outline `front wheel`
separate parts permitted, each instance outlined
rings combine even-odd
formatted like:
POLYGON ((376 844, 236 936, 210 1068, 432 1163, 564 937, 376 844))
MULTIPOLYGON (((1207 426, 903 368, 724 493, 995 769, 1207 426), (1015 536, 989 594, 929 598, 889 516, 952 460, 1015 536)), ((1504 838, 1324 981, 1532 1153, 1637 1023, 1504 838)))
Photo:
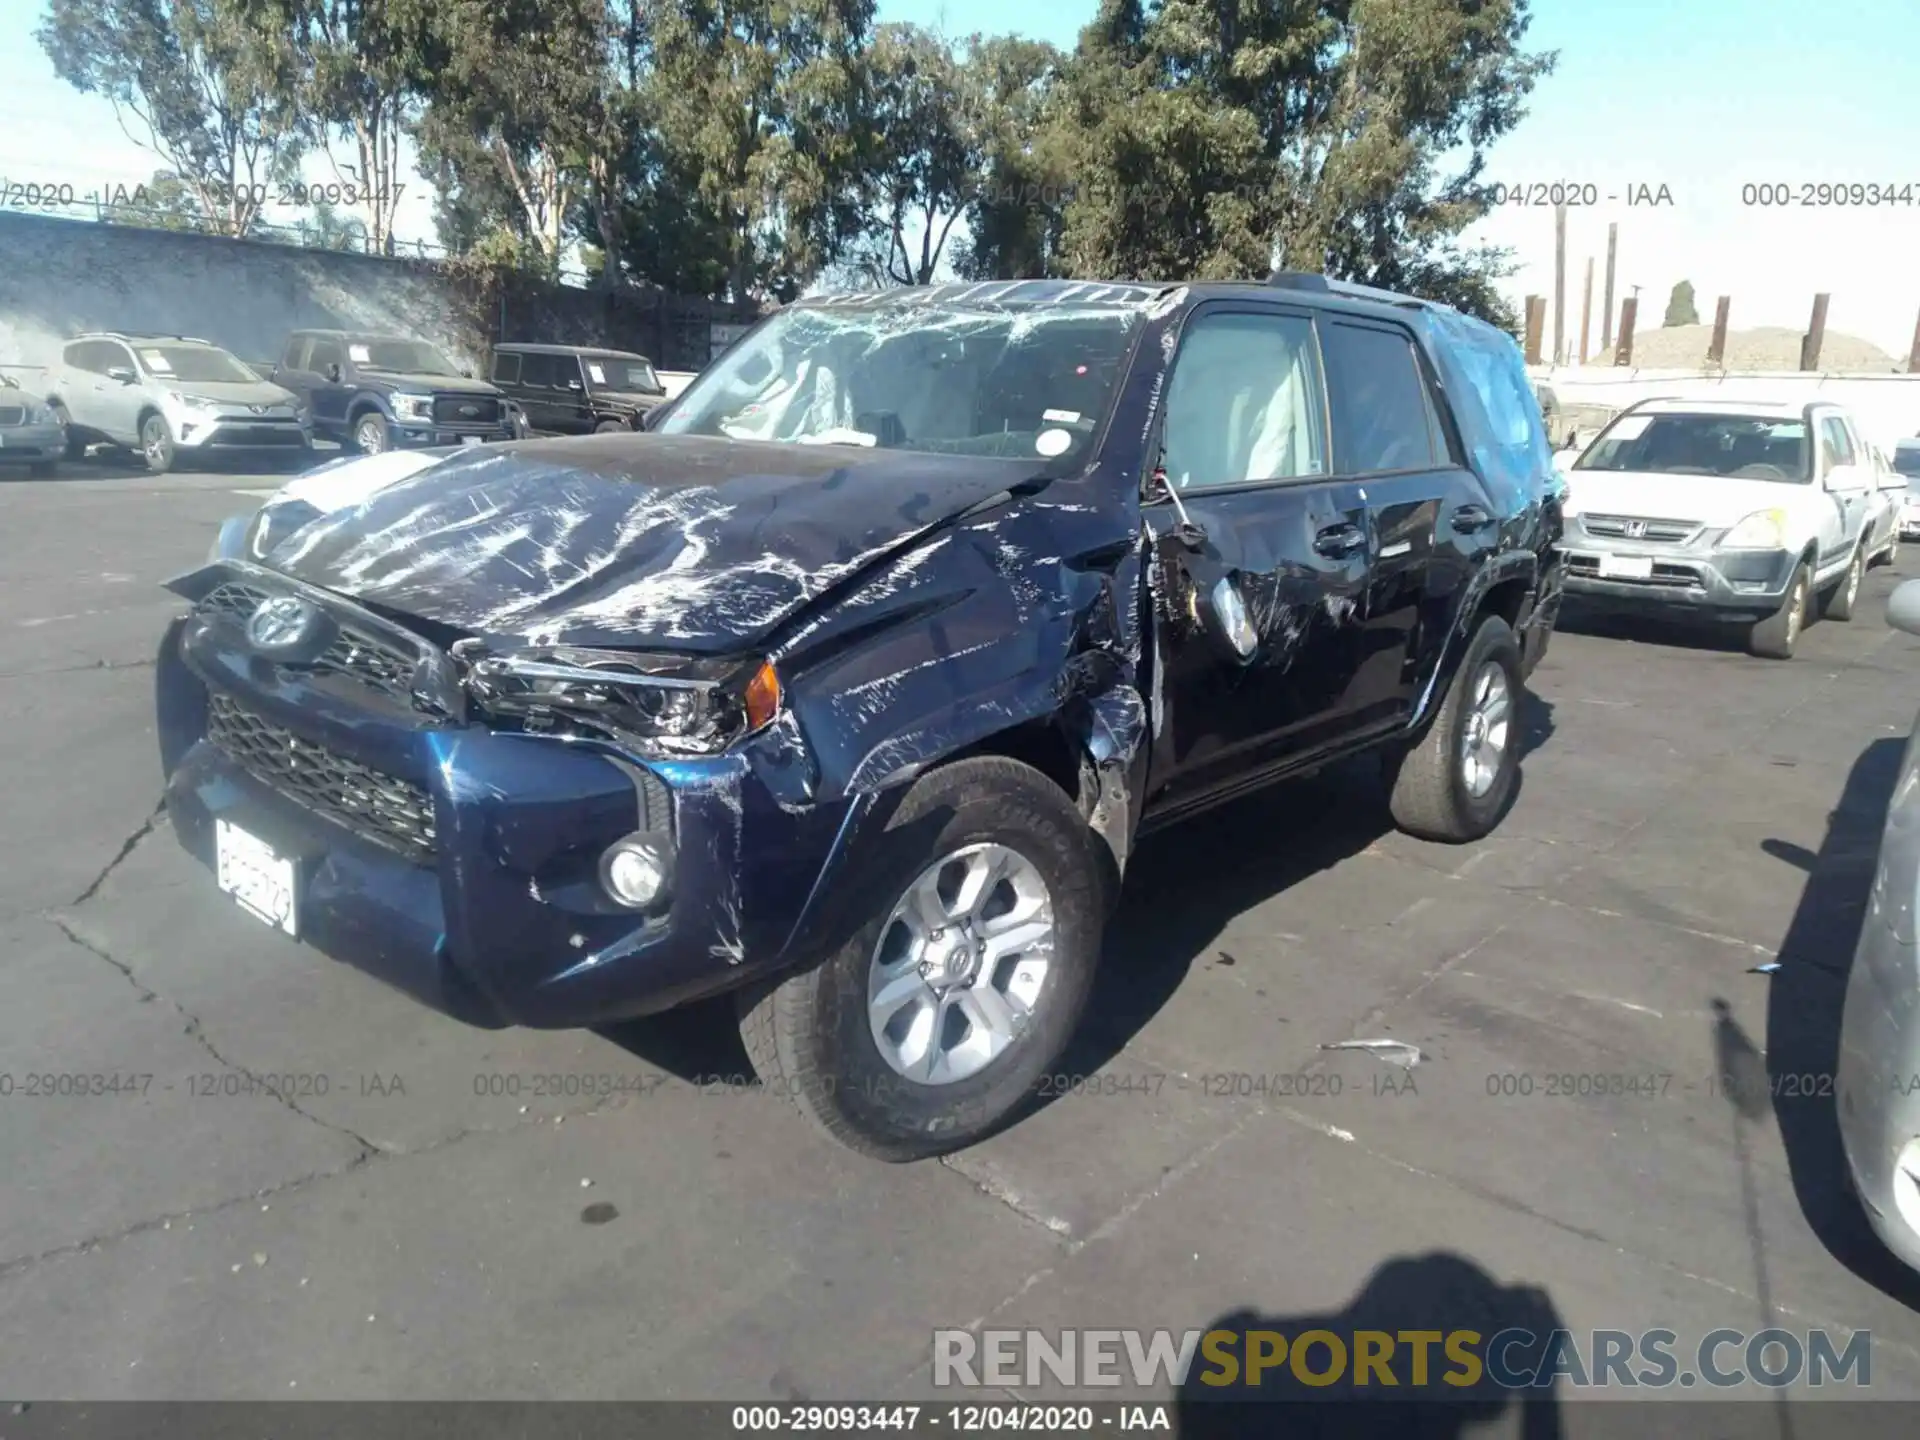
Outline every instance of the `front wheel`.
POLYGON ((167 422, 160 414, 149 414, 141 423, 139 434, 141 455, 148 473, 166 474, 174 465, 176 456, 173 438, 167 422))
POLYGON ((352 434, 352 445, 359 453, 367 455, 381 454, 391 448, 391 438, 388 424, 384 416, 376 411, 362 415, 354 424, 352 434))
POLYGON ((1390 811, 1399 829, 1422 839, 1460 844, 1483 838, 1497 826, 1511 800, 1518 777, 1519 741, 1518 707, 1523 688, 1520 648, 1509 625, 1497 615, 1483 618, 1425 738, 1393 762, 1390 775, 1390 811))
POLYGON ((898 1163, 958 1149, 987 1135, 1019 1106, 1070 1039, 1088 997, 1103 934, 1102 878, 1087 825, 1057 786, 1028 765, 998 757, 975 757, 940 768, 918 779, 903 800, 854 901, 852 933, 821 961, 742 993, 742 1038, 763 1084, 788 1096, 834 1139, 867 1156, 898 1163))
POLYGON ((1758 657, 1783 660, 1792 658, 1803 627, 1811 593, 1812 576, 1810 568, 1804 560, 1796 569, 1781 607, 1771 616, 1754 625, 1749 635, 1748 646, 1750 653, 1758 657))
POLYGON ((595 433, 612 433, 629 431, 630 427, 621 421, 609 419, 599 422, 595 427, 595 433))
POLYGON ((1856 549, 1844 577, 1834 591, 1829 594, 1822 610, 1822 618, 1843 622, 1850 621, 1857 607, 1859 593, 1866 566, 1866 553, 1863 546, 1856 549))

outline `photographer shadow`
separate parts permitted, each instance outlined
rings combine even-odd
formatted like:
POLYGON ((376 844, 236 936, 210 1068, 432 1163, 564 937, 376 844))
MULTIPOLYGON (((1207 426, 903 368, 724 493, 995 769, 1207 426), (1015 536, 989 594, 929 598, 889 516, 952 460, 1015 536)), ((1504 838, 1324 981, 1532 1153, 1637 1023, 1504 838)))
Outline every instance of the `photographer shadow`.
POLYGON ((1546 1292, 1529 1286, 1504 1286, 1473 1262, 1453 1252, 1435 1252, 1416 1257, 1397 1257, 1380 1265, 1348 1306, 1341 1312, 1270 1318, 1243 1308, 1214 1319, 1207 1330, 1274 1332, 1286 1341, 1282 1361, 1250 1382, 1246 1372, 1247 1346, 1244 1339, 1229 1349, 1239 1363, 1232 1375, 1198 1356, 1177 1396, 1176 1432, 1185 1440, 1283 1436, 1291 1440, 1449 1440, 1468 1434, 1508 1434, 1519 1440, 1559 1440, 1563 1433, 1560 1402, 1551 1384, 1516 1389, 1496 1383, 1482 1363, 1454 1361, 1439 1338, 1427 1346, 1426 1384, 1417 1386, 1412 1350, 1400 1337, 1413 1331, 1442 1337, 1469 1330, 1481 1337, 1470 1353, 1484 1362, 1496 1337, 1507 1331, 1528 1332, 1503 1349, 1514 1372, 1529 1372, 1542 1361, 1548 1337, 1565 1326, 1546 1292), (1385 1354, 1397 1385, 1385 1385, 1378 1371, 1358 1377, 1352 1352, 1357 1332, 1375 1332, 1393 1345, 1385 1354), (1329 1335, 1345 1350, 1345 1364, 1334 1366, 1340 1352, 1328 1348, 1329 1335))

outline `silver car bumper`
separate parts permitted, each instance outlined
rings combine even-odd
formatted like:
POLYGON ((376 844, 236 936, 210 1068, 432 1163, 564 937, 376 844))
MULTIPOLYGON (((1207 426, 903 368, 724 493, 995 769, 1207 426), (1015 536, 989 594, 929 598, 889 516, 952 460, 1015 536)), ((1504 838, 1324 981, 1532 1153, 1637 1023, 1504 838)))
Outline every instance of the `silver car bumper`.
POLYGON ((1920 957, 1880 918, 1870 916, 1863 928, 1844 1003, 1840 1055, 1835 1088, 1840 1130, 1854 1186, 1877 1235, 1907 1265, 1920 1270, 1920 1006, 1915 1006, 1920 957))
POLYGON ((191 449, 231 449, 296 450, 310 448, 310 433, 295 420, 221 415, 210 420, 197 417, 174 421, 176 447, 191 449))
POLYGON ((1591 535, 1577 524, 1570 524, 1560 546, 1567 558, 1566 593, 1571 598, 1607 609, 1736 621, 1756 621, 1777 612, 1784 601, 1799 557, 1789 550, 1718 550, 1710 543, 1720 532, 1706 532, 1685 544, 1591 535))
POLYGON ((0 464, 41 464, 61 458, 64 453, 66 438, 64 430, 57 422, 37 425, 0 426, 0 464))

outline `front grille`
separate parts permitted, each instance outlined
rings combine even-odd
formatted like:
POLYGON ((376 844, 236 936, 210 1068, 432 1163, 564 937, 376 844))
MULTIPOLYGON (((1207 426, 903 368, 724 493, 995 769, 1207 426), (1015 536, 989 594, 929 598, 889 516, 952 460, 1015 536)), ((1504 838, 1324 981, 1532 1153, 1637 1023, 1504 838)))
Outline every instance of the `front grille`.
MULTIPOLYGON (((1699 571, 1687 566, 1656 561, 1649 577, 1605 576, 1606 582, 1657 588, 1683 588, 1705 587, 1699 571)), ((1569 558, 1568 569, 1570 574, 1588 578, 1601 579, 1597 557, 1576 555, 1569 558)))
POLYGON ((224 420, 215 432, 210 443, 217 446, 222 445, 250 446, 257 445, 275 445, 298 446, 304 443, 304 435, 297 425, 291 423, 279 425, 265 424, 237 424, 224 420))
POLYGON ((432 799, 423 788, 374 769, 255 714, 223 694, 209 695, 208 740, 251 776, 287 798, 359 836, 419 864, 432 863, 437 849, 432 799))
POLYGON ((1641 539, 1662 543, 1683 543, 1702 529, 1701 522, 1694 521, 1627 516, 1589 514, 1582 518, 1582 526, 1589 534, 1613 538, 1641 539))
POLYGON ((433 418, 435 422, 453 425, 488 426, 498 424, 500 415, 499 401, 493 398, 476 396, 436 395, 433 402, 433 418))
MULTIPOLYGON (((411 708, 416 657, 372 635, 343 625, 334 639, 317 659, 306 667, 282 666, 287 670, 304 670, 307 674, 344 676, 403 707, 411 708)), ((200 601, 195 613, 204 617, 221 616, 242 627, 258 605, 269 596, 263 590, 236 582, 224 582, 200 601)))
POLYGON ((0 406, 0 426, 20 426, 25 424, 27 412, 24 407, 14 406, 0 406))

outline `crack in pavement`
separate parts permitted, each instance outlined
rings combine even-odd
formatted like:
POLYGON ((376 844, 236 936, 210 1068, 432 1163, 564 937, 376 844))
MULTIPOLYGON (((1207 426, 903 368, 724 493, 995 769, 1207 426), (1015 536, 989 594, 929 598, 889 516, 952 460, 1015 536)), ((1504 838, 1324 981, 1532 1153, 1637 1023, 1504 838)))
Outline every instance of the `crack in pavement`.
POLYGON ((79 932, 62 916, 50 914, 44 917, 76 945, 113 967, 141 997, 144 1002, 162 1000, 187 1022, 184 1033, 224 1069, 245 1077, 251 1085, 272 1096, 285 1108, 306 1121, 346 1137, 359 1147, 361 1161, 385 1149, 348 1128, 314 1115, 273 1085, 270 1080, 222 1054, 205 1033, 201 1019, 179 1003, 148 988, 139 980, 131 967, 79 932))
POLYGON ((164 793, 153 810, 122 844, 116 853, 78 896, 66 908, 77 908, 91 900, 114 872, 132 853, 139 844, 151 834, 165 810, 166 804, 164 793))

